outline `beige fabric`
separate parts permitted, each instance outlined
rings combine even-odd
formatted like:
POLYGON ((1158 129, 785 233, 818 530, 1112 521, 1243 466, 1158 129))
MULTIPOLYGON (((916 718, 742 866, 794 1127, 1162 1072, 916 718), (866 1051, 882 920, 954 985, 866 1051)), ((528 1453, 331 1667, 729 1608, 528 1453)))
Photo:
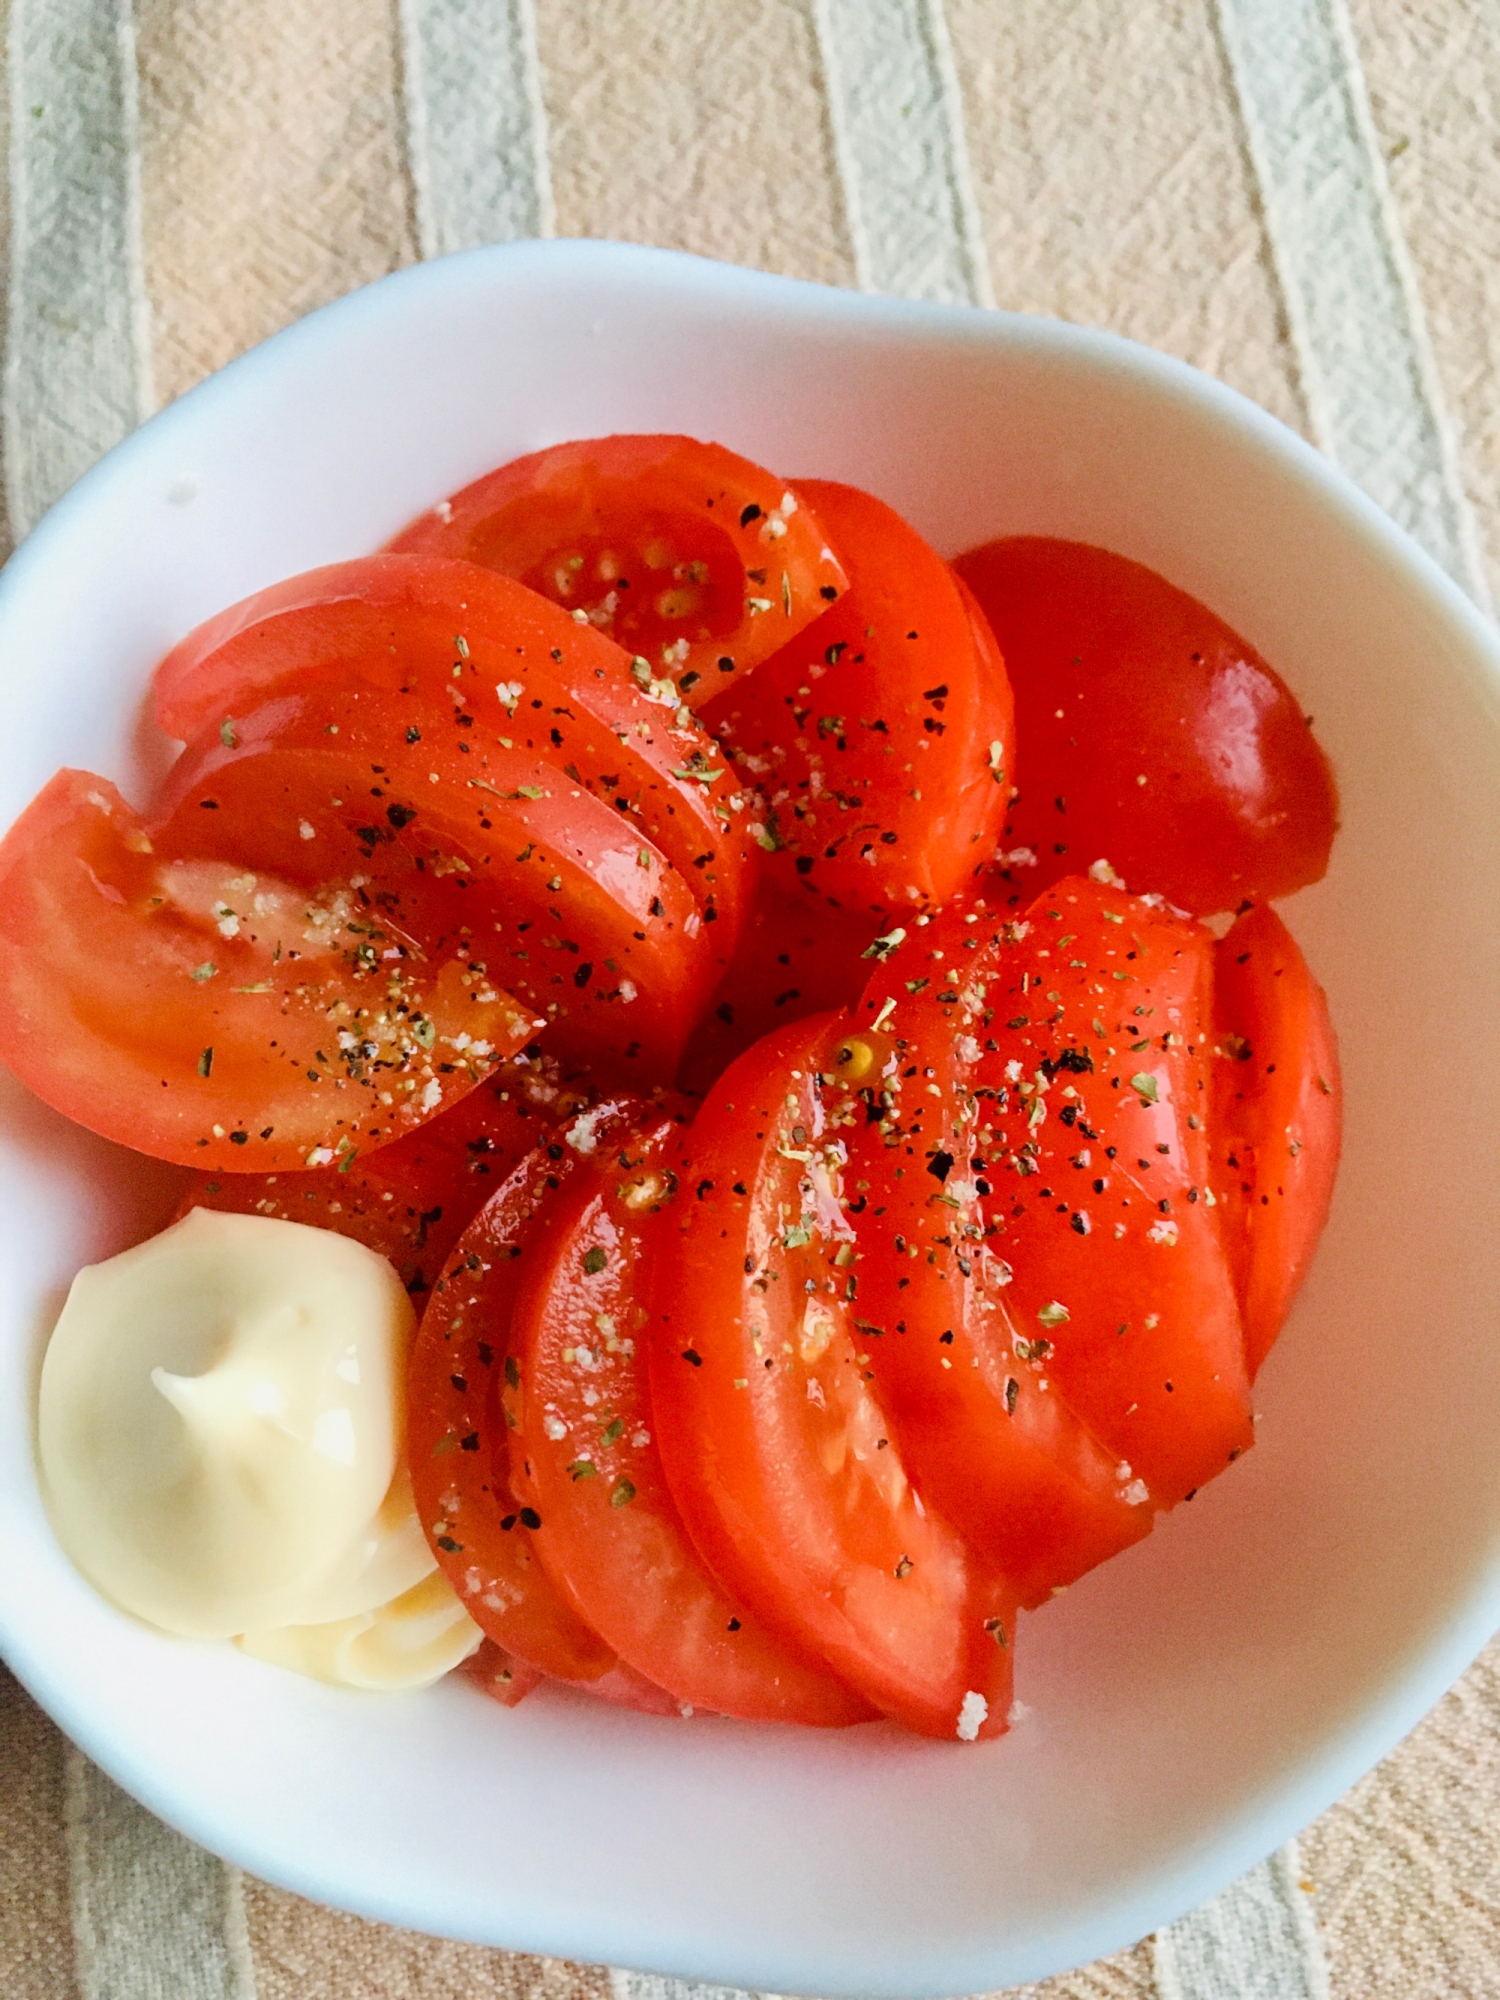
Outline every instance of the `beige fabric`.
POLYGON ((493 2000, 611 2000, 608 1974, 600 1969, 434 1940, 321 1908, 285 1892, 257 1883, 246 1883, 246 1911, 259 2000, 493 2000))
POLYGON ((415 256, 410 199, 403 174, 393 10, 386 0, 290 0, 272 7, 223 5, 220 0, 140 0, 136 10, 141 77, 142 219, 147 282, 154 325, 155 381, 163 403, 292 319, 406 263, 415 256))
POLYGON ((1417 270, 1429 329, 1457 433, 1466 484, 1486 541, 1492 584, 1500 598, 1500 278, 1496 275, 1500 242, 1500 11, 1465 0, 1352 0, 1354 22, 1397 212, 1417 270))
POLYGON ((810 5, 788 0, 538 0, 537 18, 558 234, 647 242, 828 283, 848 284, 853 268, 833 163, 810 5))
MULTIPOLYGON (((1253 180, 1210 0, 946 0, 974 185, 999 304, 1114 327, 1216 372, 1295 426, 1307 421, 1253 180)), ((395 0, 138 0, 144 251, 156 382, 163 401, 303 312, 413 258, 413 205, 404 151, 400 43, 395 0)), ((658 243, 829 282, 851 283, 853 263, 823 85, 814 0, 535 0, 557 231, 658 243)), ((1500 1992, 1500 1645, 1400 1750, 1303 1838, 1301 1853, 1328 1949, 1333 2000, 1490 2000, 1500 1992)), ((1352 0, 1359 48, 1472 499, 1500 582, 1500 156, 1500 14, 1471 0, 1352 0)), ((250 1882, 244 1905, 258 1994, 274 2000, 608 2000, 607 1973, 394 1933, 250 1882)), ((76 2000, 59 1735, 0 1674, 0 1994, 7 2000, 76 2000)), ((1026 2000, 1148 2000, 1157 1992, 1147 1947, 1025 1991, 1026 2000)))
POLYGON ((1008 0, 948 0, 947 10, 965 101, 972 171, 991 256, 996 304, 1109 328, 1165 350, 1220 376, 1298 429, 1306 426, 1221 51, 1203 0, 1008 0))
POLYGON ((74 1980, 67 1855, 63 1829, 64 1783, 63 1761, 64 1739, 31 1703, 12 1678, 0 1668, 0 1992, 9 2000, 78 2000, 74 1980))

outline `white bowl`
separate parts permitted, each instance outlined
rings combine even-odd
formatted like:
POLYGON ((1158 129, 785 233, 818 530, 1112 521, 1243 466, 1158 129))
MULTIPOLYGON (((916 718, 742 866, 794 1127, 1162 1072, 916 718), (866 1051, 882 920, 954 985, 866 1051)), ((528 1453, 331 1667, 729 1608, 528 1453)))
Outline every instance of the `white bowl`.
POLYGON ((92 1757, 160 1816, 258 1875, 349 1910, 443 1934, 768 1990, 875 1996, 967 1993, 1039 1977, 1136 1939, 1220 1888, 1334 1800, 1434 1703, 1500 1622, 1500 1037, 1500 649, 1491 630, 1429 561, 1323 460, 1250 404, 1188 368, 1121 340, 1042 320, 875 300, 637 248, 562 242, 482 250, 390 277, 281 334, 165 411, 79 483, 0 578, 0 825, 64 762, 139 778, 138 703, 153 661, 205 614, 284 574, 371 549, 419 509, 503 459, 575 435, 673 429, 723 441, 783 471, 850 479, 883 494, 949 553, 1003 532, 1035 531, 1101 542, 1160 569, 1231 621, 1280 668, 1314 714, 1341 781, 1345 823, 1328 880, 1287 909, 1329 991, 1347 1073, 1348 1143, 1335 1212, 1309 1288, 1262 1379, 1260 1447, 1175 1517, 1022 1627, 1017 1690, 1031 1712, 1005 1741, 969 1749, 904 1738, 881 1724, 834 1735, 633 1715, 550 1689, 505 1713, 459 1683, 411 1699, 343 1695, 222 1651, 167 1641, 114 1614, 76 1575, 50 1536, 32 1471, 31 1412, 39 1347, 60 1287, 160 1204, 160 1171, 66 1127, 12 1084, 0 1099, 0 1636, 13 1670, 92 1757))

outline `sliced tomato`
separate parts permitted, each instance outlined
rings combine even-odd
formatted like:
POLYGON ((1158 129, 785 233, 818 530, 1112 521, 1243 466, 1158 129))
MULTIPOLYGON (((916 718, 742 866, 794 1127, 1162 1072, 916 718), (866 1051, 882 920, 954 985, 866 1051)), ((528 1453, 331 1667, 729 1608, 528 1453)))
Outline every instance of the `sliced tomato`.
POLYGON ((223 858, 226 841, 256 859, 264 798, 250 797, 236 830, 226 814, 198 812, 193 825, 146 825, 106 780, 64 770, 42 791, 0 844, 0 1015, 9 1067, 45 1101, 105 1137, 181 1164, 239 1171, 329 1164, 396 1137, 457 1098, 533 1036, 540 1018, 506 992, 473 980, 464 948, 426 933, 423 912, 394 894, 375 924, 348 872, 294 881, 223 858), (463 1060, 445 1060, 462 1039, 463 1060))
POLYGON ((174 1220, 196 1207, 263 1215, 328 1229, 360 1242, 389 1259, 414 1297, 424 1296, 478 1208, 551 1125, 586 1108, 588 1096, 561 1079, 557 1068, 538 1048, 507 1063, 457 1103, 393 1144, 337 1168, 264 1174, 197 1172, 181 1196, 174 1220))
POLYGON ((1205 928, 1101 883, 1076 877, 1060 882, 1011 922, 975 907, 914 933, 889 962, 887 1028, 909 1000, 942 1009, 972 1082, 962 1152, 940 1141, 921 1099, 934 1079, 902 1073, 902 1095, 891 1126, 890 1174, 964 1196, 984 1218, 982 1241, 1011 1271, 1003 1300, 1016 1330, 1011 1346, 1017 1360, 1046 1363, 1040 1374, 1115 1458, 1123 1495, 1160 1508, 1176 1504, 1250 1445, 1252 1434, 1238 1304, 1210 1193, 1209 1123, 1213 937, 1205 928))
POLYGON ((1020 790, 1004 837, 1008 856, 1034 855, 1034 868, 1017 859, 1016 878, 1029 893, 1105 858, 1133 890, 1163 892, 1174 904, 1201 914, 1234 909, 1245 897, 1279 897, 1322 877, 1337 824, 1337 792, 1327 760, 1290 689, 1256 651, 1211 611, 1157 574, 1108 550, 1049 538, 1021 537, 992 542, 959 558, 956 566, 979 600, 1004 654, 1015 695, 1020 790))
POLYGON ((757 821, 768 875, 782 890, 866 914, 940 906, 991 857, 1005 822, 1014 762, 1014 719, 1010 689, 999 652, 948 566, 892 508, 853 487, 806 480, 796 490, 814 505, 849 572, 850 586, 842 600, 744 679, 716 695, 702 710, 704 722, 733 754, 740 777, 759 794, 757 821))
POLYGON ((846 1019, 824 1016, 784 1029, 739 1058, 711 1093, 671 1158, 679 1189, 656 1263, 650 1355, 652 1404, 671 1489, 701 1551, 730 1593, 827 1660, 838 1676, 879 1709, 925 1734, 962 1739, 1003 1732, 1009 1715, 1015 1593, 1009 1584, 977 1563, 949 1523, 915 1493, 889 1418, 874 1337, 850 1294, 849 1275, 858 1245, 842 1185, 843 1139, 831 1123, 822 1079, 833 1067, 846 1019))
POLYGON ((544 1678, 540 1671, 526 1664, 485 1638, 478 1648, 459 1668, 459 1672, 492 1699, 507 1708, 517 1706, 544 1678))
POLYGON ((714 942, 726 957, 738 933, 741 881, 751 843, 740 810, 725 804, 734 787, 710 740, 669 689, 655 689, 620 647, 510 578, 469 563, 436 556, 386 554, 319 568, 267 588, 200 625, 166 656, 152 682, 156 718, 168 733, 188 740, 221 727, 231 737, 240 718, 275 694, 330 687, 341 692, 367 687, 438 704, 440 734, 463 729, 471 746, 508 747, 545 757, 640 831, 677 867, 699 899, 705 921, 721 924, 714 942))
POLYGON ((845 576, 812 511, 783 480, 722 447, 679 436, 623 435, 559 445, 496 469, 412 522, 388 545, 391 550, 463 557, 512 577, 601 630, 675 686, 682 702, 697 708, 733 673, 746 673, 818 615, 844 589, 845 576))
POLYGON ((811 1014, 852 1005, 862 993, 870 967, 865 955, 878 926, 868 917, 818 907, 806 900, 783 896, 763 882, 757 888, 737 952, 698 1021, 679 1071, 681 1087, 693 1093, 705 1093, 729 1063, 762 1037, 811 1014))
POLYGON ((997 1232, 988 1159, 974 1155, 971 1134, 984 1100, 975 1100, 973 1050, 942 974, 951 963, 970 985, 994 977, 1000 950, 987 933, 971 958, 965 950, 978 932, 960 919, 942 919, 920 934, 920 947, 898 954, 903 969, 931 965, 932 975, 906 983, 881 964, 855 1017, 861 1023, 838 1050, 832 1080, 846 1090, 835 1117, 849 1131, 845 1183, 853 1189, 862 1251, 854 1268, 866 1331, 879 1339, 877 1370, 905 1460, 920 1490, 1016 1585, 1023 1604, 1031 1607, 1148 1532, 1152 1519, 1130 1471, 1081 1421, 1050 1377, 1050 1365, 1008 1310, 1011 1268, 992 1248, 997 1232))
POLYGON ((582 1158, 629 1118, 630 1106, 609 1102, 575 1119, 556 1144, 529 1153, 465 1231, 439 1279, 420 1325, 408 1374, 407 1451, 417 1513, 437 1560, 468 1611, 495 1645, 548 1675, 573 1682, 597 1682, 617 1665, 614 1654, 557 1590, 538 1558, 532 1538, 541 1518, 511 1490, 508 1441, 503 1430, 488 1435, 496 1372, 517 1366, 508 1351, 511 1312, 525 1259, 548 1203, 564 1187, 582 1158))
POLYGON ((1253 1379, 1280 1330, 1326 1223, 1339 1161, 1342 1124, 1342 1095, 1337 1046, 1324 992, 1313 978, 1299 947, 1275 911, 1263 904, 1241 915, 1216 948, 1211 1129, 1215 1180, 1224 1237, 1242 1306, 1248 1371, 1253 1379))
POLYGON ((396 694, 318 690, 271 700, 236 723, 230 743, 213 734, 188 750, 169 776, 163 802, 175 834, 213 800, 213 821, 237 856, 290 871, 299 866, 369 876, 387 894, 398 888, 429 925, 442 919, 448 949, 461 939, 476 992, 499 980, 549 1027, 548 1045, 566 1059, 612 1061, 652 1082, 670 1075, 715 971, 696 898, 658 849, 551 765, 519 750, 474 744, 457 719, 435 733, 427 711, 396 694))
POLYGON ((869 1718, 875 1713, 802 1648, 784 1640, 721 1588, 696 1551, 666 1482, 650 1395, 644 1344, 648 1266, 663 1247, 656 1219, 680 1194, 661 1163, 681 1120, 665 1114, 652 1118, 575 1175, 550 1206, 545 1239, 533 1249, 512 1316, 512 1346, 520 1381, 497 1384, 512 1445, 513 1482, 545 1523, 535 1545, 550 1575, 584 1620, 622 1657, 683 1703, 737 1717, 834 1727, 869 1718))

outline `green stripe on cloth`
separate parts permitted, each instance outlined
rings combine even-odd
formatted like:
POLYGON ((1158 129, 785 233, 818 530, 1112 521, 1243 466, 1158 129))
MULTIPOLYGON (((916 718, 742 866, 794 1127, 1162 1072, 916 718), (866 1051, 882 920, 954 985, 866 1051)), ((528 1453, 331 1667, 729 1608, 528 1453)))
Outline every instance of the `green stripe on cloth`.
POLYGON ((403 55, 402 89, 420 254, 425 258, 477 245, 552 234, 552 206, 545 113, 541 94, 535 22, 531 0, 400 0, 403 55))
POLYGON ((109 1780, 78 1751, 68 1749, 65 1812, 70 1863, 74 1937, 79 2000, 254 2000, 255 1981, 245 1928, 241 1875, 155 1819, 109 1780))
POLYGON ((13 534, 23 536, 59 495, 149 412, 153 404, 140 237, 137 84, 132 0, 11 0, 9 27, 10 97, 10 290, 4 389, 5 489, 13 534))
POLYGON ((1462 483, 1456 449, 1411 260, 1394 211, 1344 0, 1217 0, 1219 26, 1240 106, 1316 441, 1487 608, 1489 596, 1479 536, 1462 483))

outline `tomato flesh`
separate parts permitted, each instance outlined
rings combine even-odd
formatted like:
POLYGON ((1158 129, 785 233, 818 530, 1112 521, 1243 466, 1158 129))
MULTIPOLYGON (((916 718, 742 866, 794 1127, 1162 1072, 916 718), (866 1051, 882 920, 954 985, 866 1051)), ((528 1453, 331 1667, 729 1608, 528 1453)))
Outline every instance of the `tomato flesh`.
POLYGON ((1032 1607, 1149 1531, 1151 1514, 1129 1471, 1082 1422, 1050 1378, 1050 1365, 1008 1309, 1011 1268, 992 1247, 1000 1231, 989 1159, 975 1153, 971 1135, 985 1103, 974 1096, 975 1068, 959 1051, 984 1011, 976 988, 996 975, 1003 945, 954 916, 933 924, 872 977, 834 1071, 850 1119, 848 1180, 859 1190, 859 1297, 864 1318, 879 1339, 878 1370, 904 1456, 921 1491, 1015 1584, 1023 1604, 1032 1607), (949 961, 964 968, 964 996, 955 1007, 942 973, 949 961))
POLYGON ((678 869, 699 900, 706 922, 718 922, 715 944, 726 957, 735 943, 748 842, 740 816, 723 805, 732 787, 721 758, 693 718, 650 694, 621 648, 513 580, 466 562, 433 556, 385 554, 317 569, 263 590, 196 628, 160 663, 152 684, 156 717, 167 732, 188 740, 220 728, 235 735, 236 720, 276 695, 324 687, 342 693, 365 687, 437 706, 439 735, 487 748, 509 746, 546 759, 647 836, 678 869))
POLYGON ((508 1349, 510 1319, 524 1259, 536 1240, 538 1219, 575 1170, 583 1147, 599 1143, 627 1114, 627 1107, 608 1103, 579 1118, 553 1143, 533 1150, 513 1171, 464 1232, 437 1283, 419 1328, 408 1375, 408 1459, 418 1516, 437 1561, 474 1619, 497 1646, 544 1673, 569 1681, 597 1682, 616 1666, 615 1655, 559 1592, 538 1558, 532 1534, 540 1519, 511 1489, 508 1444, 503 1429, 489 1436, 496 1372, 516 1367, 508 1349))
POLYGON ((923 1132, 900 1142, 907 1168, 945 1187, 963 1162, 996 1230, 985 1242, 1012 1272, 1004 1293, 1019 1359, 1045 1362, 1044 1378, 1118 1462, 1124 1496, 1154 1507, 1172 1507, 1253 1442, 1239 1308, 1210 1193, 1210 1061, 1213 937, 1206 929, 1100 882, 1074 876, 1055 885, 1015 920, 976 910, 943 918, 937 947, 903 946, 890 963, 898 1021, 908 980, 928 979, 922 998, 943 993, 973 1094, 962 1152, 950 1159, 923 1132), (971 953, 960 931, 979 939, 971 953))
POLYGON ((224 1212, 257 1214, 327 1229, 360 1242, 389 1259, 415 1299, 425 1295, 475 1212, 551 1125, 585 1108, 586 1097, 559 1079, 557 1069, 538 1050, 507 1062, 459 1102, 393 1144, 338 1168, 274 1173, 195 1172, 180 1199, 174 1221, 198 1206, 224 1212))
POLYGON ((814 618, 841 593, 846 579, 812 511, 783 480, 722 447, 678 436, 625 435, 561 444, 494 470, 414 521, 388 544, 392 551, 457 556, 515 578, 614 639, 675 689, 681 702, 696 709, 732 674, 744 674, 814 618))
POLYGON ((1014 757, 1014 718, 1010 688, 997 647, 947 565, 892 508, 855 488, 815 479, 798 484, 838 546, 851 582, 842 600, 755 670, 702 708, 703 721, 733 753, 740 778, 755 789, 765 871, 778 890, 865 914, 941 905, 989 859, 1005 822, 1014 757))
POLYGON ((731 1593, 828 1661, 836 1674, 877 1708, 923 1734, 966 1738, 1003 1732, 1009 1715, 1015 1595, 1007 1581, 983 1570, 945 1519, 918 1500, 892 1433, 872 1338, 862 1329, 845 1274, 853 1238, 821 1084, 846 1022, 821 1016, 781 1031, 746 1053, 720 1080, 671 1156, 680 1191, 657 1258, 651 1330, 651 1390, 670 1487, 699 1548, 731 1593))
POLYGON ((461 943, 481 993, 487 978, 504 984, 548 1031, 547 1045, 565 1059, 607 1061, 654 1079, 671 1074, 714 969, 699 908, 682 877, 644 836, 628 831, 604 803, 541 760, 514 748, 470 746, 469 731, 437 728, 428 706, 383 692, 340 694, 321 689, 271 700, 236 723, 232 745, 213 734, 191 747, 169 776, 163 803, 178 822, 200 819, 205 799, 214 800, 213 828, 232 829, 236 852, 283 868, 335 866, 347 877, 364 872, 443 924, 448 950, 461 943))
POLYGON ((513 1315, 512 1347, 521 1380, 499 1389, 513 1456, 525 1463, 512 1477, 543 1520, 536 1547, 559 1589, 616 1652, 683 1703, 744 1718, 838 1727, 874 1714, 817 1661, 772 1632, 723 1590, 699 1557, 666 1484, 647 1374, 643 1278, 661 1233, 653 1220, 677 1196, 660 1163, 677 1123, 665 1116, 648 1122, 577 1174, 549 1208, 545 1242, 534 1251, 513 1315))
POLYGON ((1341 1145, 1342 1097, 1338 1053, 1324 992, 1313 978, 1300 949, 1275 911, 1263 904, 1240 916, 1216 948, 1212 1114, 1215 1175, 1224 1235, 1241 1303, 1248 1370, 1252 1380, 1277 1336, 1310 1262, 1330 1207, 1341 1145))
POLYGON ((465 958, 419 931, 423 914, 397 897, 380 918, 382 961, 367 935, 353 935, 363 908, 347 874, 294 882, 219 858, 225 837, 255 868, 262 801, 251 801, 236 833, 225 814, 198 813, 189 825, 147 825, 105 780, 64 771, 45 788, 0 844, 0 936, 6 945, 0 995, 8 1064, 45 1101, 107 1138, 180 1164, 241 1171, 340 1163, 358 1148, 386 1143, 464 1093, 534 1034, 537 1017, 505 992, 465 982, 465 958), (462 1035, 470 1056, 443 1071, 437 1052, 462 1035))
POLYGON ((1000 644, 1015 693, 1019 791, 1005 835, 1006 853, 1035 856, 1016 867, 1027 894, 1105 858, 1133 890, 1164 893, 1174 904, 1200 914, 1235 909, 1245 897, 1278 897, 1323 877, 1337 823, 1337 793, 1327 760, 1291 691, 1259 654, 1208 609, 1152 571, 1102 548, 1046 538, 1018 537, 986 544, 959 558, 955 567, 971 586, 1000 644))

